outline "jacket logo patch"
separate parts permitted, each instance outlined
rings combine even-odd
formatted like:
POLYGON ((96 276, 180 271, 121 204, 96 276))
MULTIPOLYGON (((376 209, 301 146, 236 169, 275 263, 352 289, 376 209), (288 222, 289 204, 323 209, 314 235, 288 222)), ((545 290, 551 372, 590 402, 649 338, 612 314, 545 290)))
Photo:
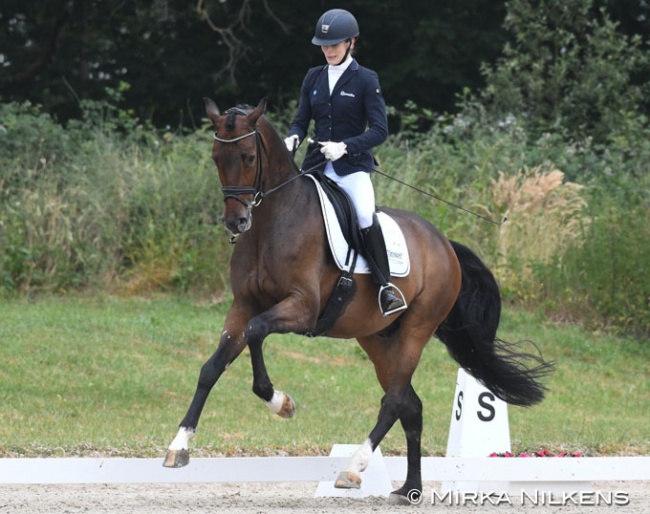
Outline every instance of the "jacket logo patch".
POLYGON ((345 96, 355 98, 355 94, 353 93, 348 93, 344 91, 341 91, 340 94, 340 96, 345 96))

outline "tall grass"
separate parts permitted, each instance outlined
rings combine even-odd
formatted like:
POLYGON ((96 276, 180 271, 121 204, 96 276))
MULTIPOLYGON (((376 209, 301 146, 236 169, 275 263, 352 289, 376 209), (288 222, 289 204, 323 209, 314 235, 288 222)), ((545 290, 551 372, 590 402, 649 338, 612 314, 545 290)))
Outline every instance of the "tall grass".
POLYGON ((5 127, 2 143, 3 166, 0 176, 0 243, 0 289, 26 292, 38 290, 61 292, 80 287, 108 288, 137 293, 163 288, 186 289, 192 288, 221 289, 225 287, 225 263, 229 251, 218 222, 221 204, 217 176, 209 162, 208 140, 202 132, 182 138, 169 134, 162 139, 151 133, 140 134, 136 130, 127 137, 91 125, 66 130, 29 111, 17 114, 5 127), (48 133, 48 141, 32 135, 41 132, 48 133), (43 143, 32 146, 34 139, 43 143))
POLYGON ((451 237, 467 244, 479 253, 498 275, 506 301, 544 310, 552 317, 585 323, 593 327, 607 327, 643 337, 650 335, 650 243, 650 225, 646 222, 650 208, 650 140, 646 131, 636 130, 613 137, 609 146, 595 145, 589 140, 567 142, 561 134, 545 134, 532 142, 516 119, 490 120, 480 106, 468 103, 462 113, 450 119, 434 120, 430 131, 411 140, 397 137, 380 149, 383 170, 437 195, 443 202, 394 185, 384 195, 385 179, 378 176, 379 199, 392 205, 399 203, 424 215, 451 237), (473 216, 447 202, 472 210, 498 223, 504 214, 509 214, 509 221, 499 226, 473 216))
POLYGON ((584 241, 584 228, 590 221, 585 215, 587 205, 581 185, 564 181, 564 173, 556 169, 544 170, 541 166, 533 169, 525 169, 515 175, 507 176, 500 171, 497 179, 491 181, 494 209, 509 220, 498 228, 495 244, 496 260, 494 271, 506 293, 511 293, 524 298, 535 299, 538 289, 533 271, 561 261, 569 246, 580 247, 584 241))
MULTIPOLYGON (((568 143, 551 133, 532 142, 514 118, 499 122, 487 119, 480 107, 469 105, 460 115, 434 121, 430 131, 393 136, 377 150, 381 170, 433 195, 433 199, 380 175, 373 176, 379 203, 415 211, 432 221, 450 237, 473 247, 497 273, 507 301, 543 308, 558 319, 580 320, 593 326, 606 326, 641 336, 650 334, 650 292, 647 214, 650 210, 650 144, 642 131, 616 136, 608 147, 595 147, 588 141, 568 143), (455 207, 460 206, 497 222, 507 213, 510 221, 498 227, 455 207)), ((205 129, 189 134, 160 133, 134 123, 127 114, 111 109, 89 109, 86 119, 64 128, 31 105, 2 104, 0 112, 0 294, 50 292, 89 289, 135 294, 164 290, 217 295, 227 291, 227 269, 231 249, 219 221, 222 203, 216 170, 210 159, 211 136, 205 129)), ((281 133, 288 117, 285 112, 273 116, 281 133)))

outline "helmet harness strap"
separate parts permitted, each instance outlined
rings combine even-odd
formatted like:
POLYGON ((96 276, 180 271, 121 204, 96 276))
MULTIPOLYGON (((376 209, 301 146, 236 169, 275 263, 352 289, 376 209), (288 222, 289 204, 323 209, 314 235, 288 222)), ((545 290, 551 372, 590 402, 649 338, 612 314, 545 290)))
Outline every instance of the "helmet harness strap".
POLYGON ((346 41, 348 44, 348 46, 345 54, 341 61, 336 65, 340 65, 344 63, 347 59, 349 54, 350 54, 352 47, 352 38, 346 40, 346 41))

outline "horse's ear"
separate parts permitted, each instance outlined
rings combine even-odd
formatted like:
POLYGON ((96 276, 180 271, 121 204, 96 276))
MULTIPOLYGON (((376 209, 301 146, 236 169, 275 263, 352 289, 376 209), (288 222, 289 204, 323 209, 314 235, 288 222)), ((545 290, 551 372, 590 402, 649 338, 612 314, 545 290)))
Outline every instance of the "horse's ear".
POLYGON ((209 98, 204 97, 204 101, 207 117, 214 123, 216 122, 216 118, 220 116, 220 111, 215 102, 209 98))
POLYGON ((265 97, 260 100, 260 101, 255 109, 248 114, 248 120, 251 125, 255 125, 258 120, 265 111, 266 106, 267 102, 267 98, 265 97))

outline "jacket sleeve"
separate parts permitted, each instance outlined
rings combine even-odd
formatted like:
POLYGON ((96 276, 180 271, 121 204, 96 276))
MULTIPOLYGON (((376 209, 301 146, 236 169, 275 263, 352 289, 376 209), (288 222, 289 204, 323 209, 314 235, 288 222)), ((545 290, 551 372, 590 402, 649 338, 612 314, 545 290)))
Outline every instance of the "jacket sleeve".
POLYGON ((360 135, 353 137, 344 140, 349 154, 353 155, 368 151, 384 142, 387 138, 388 134, 386 109, 385 102, 382 95, 377 74, 373 71, 365 69, 366 74, 364 84, 363 100, 365 113, 368 125, 368 129, 360 135))
POLYGON ((310 93, 312 86, 314 73, 311 69, 307 74, 302 84, 298 108, 289 129, 287 136, 298 135, 300 142, 304 141, 307 134, 308 129, 312 116, 310 98, 310 93))

